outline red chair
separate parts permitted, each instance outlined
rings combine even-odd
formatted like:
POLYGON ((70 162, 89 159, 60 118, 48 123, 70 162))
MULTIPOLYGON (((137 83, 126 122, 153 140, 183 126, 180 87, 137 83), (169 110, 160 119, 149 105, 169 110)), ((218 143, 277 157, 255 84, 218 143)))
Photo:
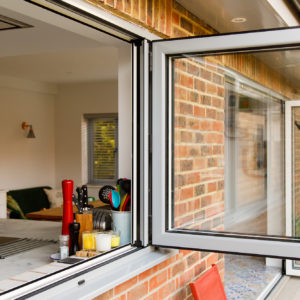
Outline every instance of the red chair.
POLYGON ((212 267, 207 271, 198 279, 194 282, 189 284, 194 298, 196 300, 227 300, 224 289, 218 269, 216 265, 212 265, 212 267))

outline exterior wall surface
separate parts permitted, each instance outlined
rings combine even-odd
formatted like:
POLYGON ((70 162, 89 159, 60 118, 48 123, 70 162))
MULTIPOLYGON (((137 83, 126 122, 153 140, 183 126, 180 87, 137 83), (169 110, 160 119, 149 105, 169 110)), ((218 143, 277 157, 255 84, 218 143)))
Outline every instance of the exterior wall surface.
MULTIPOLYGON (((175 122, 174 138, 175 142, 175 185, 174 189, 175 201, 175 226, 182 226, 190 221, 200 220, 197 224, 197 228, 223 230, 224 200, 224 105, 225 101, 224 76, 221 70, 210 65, 229 67, 245 76, 289 97, 293 98, 293 91, 281 75, 276 72, 252 55, 211 56, 204 62, 204 66, 192 59, 183 59, 175 62, 174 104, 175 122)), ((213 264, 217 264, 224 279, 224 256, 221 254, 181 250, 177 255, 97 297, 97 300, 106 299, 192 299, 191 291, 188 284, 196 279, 213 264)), ((85 0, 90 3, 138 25, 142 26, 164 38, 171 38, 214 34, 214 30, 173 0, 85 0)))

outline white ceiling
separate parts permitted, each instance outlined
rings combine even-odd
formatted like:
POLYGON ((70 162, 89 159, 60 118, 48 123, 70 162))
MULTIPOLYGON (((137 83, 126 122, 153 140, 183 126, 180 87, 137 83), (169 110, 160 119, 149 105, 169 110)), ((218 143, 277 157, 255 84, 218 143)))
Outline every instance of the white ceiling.
POLYGON ((84 48, 39 54, 31 55, 25 55, 0 57, 0 75, 16 77, 49 83, 58 84, 77 82, 112 80, 117 79, 118 71, 118 49, 113 47, 102 47, 98 48, 84 48))
POLYGON ((256 30, 258 30, 271 28, 286 27, 284 20, 278 15, 275 12, 267 0, 211 0, 207 1, 199 0, 177 0, 180 4, 190 11, 202 20, 220 33, 256 30), (246 18, 246 22, 242 23, 234 23, 230 20, 234 18, 246 18))
MULTIPOLYGON (((8 4, 16 3, 20 4, 25 1, 11 0, 11 2, 4 0, 0 5, 0 15, 6 16, 33 26, 28 28, 4 30, 0 30, 0 75, 4 75, 12 77, 16 77, 49 83, 61 84, 62 83, 96 81, 117 79, 118 71, 118 51, 124 47, 130 47, 130 45, 108 35, 96 30, 64 18, 55 20, 59 16, 53 15, 55 25, 50 24, 24 14, 15 11, 15 9, 22 10, 21 6, 12 7, 12 9, 7 8, 8 4), (6 7, 1 5, 6 3, 6 7)), ((39 14, 39 18, 44 17, 39 14)))

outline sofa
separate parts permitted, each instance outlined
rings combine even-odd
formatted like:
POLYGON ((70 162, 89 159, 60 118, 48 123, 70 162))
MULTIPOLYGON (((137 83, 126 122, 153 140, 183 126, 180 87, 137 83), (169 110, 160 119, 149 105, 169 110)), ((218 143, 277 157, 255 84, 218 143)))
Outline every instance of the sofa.
MULTIPOLYGON (((25 189, 11 190, 7 192, 7 196, 11 197, 16 201, 23 213, 25 215, 30 212, 39 211, 45 208, 47 208, 46 209, 50 207, 50 203, 46 194, 43 189, 52 189, 51 187, 47 186, 42 186, 40 187, 27 188, 25 189)), ((8 217, 13 218, 17 219, 22 217, 21 216, 17 211, 12 211, 8 217)))

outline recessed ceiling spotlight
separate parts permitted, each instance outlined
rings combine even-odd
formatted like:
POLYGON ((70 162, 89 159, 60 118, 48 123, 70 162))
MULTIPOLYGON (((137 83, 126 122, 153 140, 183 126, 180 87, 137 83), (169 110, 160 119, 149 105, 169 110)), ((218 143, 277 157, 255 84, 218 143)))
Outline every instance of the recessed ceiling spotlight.
POLYGON ((247 21, 247 19, 243 17, 235 17, 237 18, 233 18, 231 21, 231 22, 236 23, 243 23, 247 21))

